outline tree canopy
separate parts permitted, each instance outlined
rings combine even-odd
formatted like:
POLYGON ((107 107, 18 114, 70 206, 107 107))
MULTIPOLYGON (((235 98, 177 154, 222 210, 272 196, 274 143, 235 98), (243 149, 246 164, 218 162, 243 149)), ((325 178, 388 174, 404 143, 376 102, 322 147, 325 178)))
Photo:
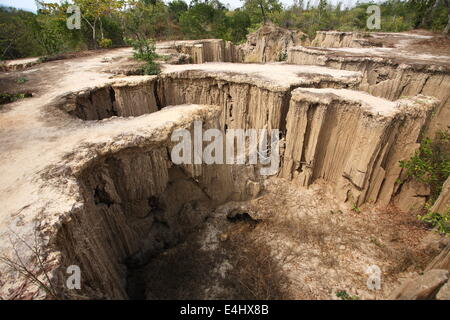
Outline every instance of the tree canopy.
MULTIPOLYGON (((62 1, 38 0, 39 8, 37 13, 0 6, 0 59, 7 59, 41 55, 49 55, 61 52, 124 45, 127 38, 164 40, 179 39, 220 38, 238 43, 246 40, 246 35, 268 20, 283 27, 300 30, 313 37, 318 30, 367 30, 366 22, 368 17, 366 10, 368 6, 375 4, 370 1, 360 2, 350 8, 344 7, 342 3, 332 4, 326 0, 315 1, 313 6, 311 1, 295 0, 293 5, 286 7, 278 0, 241 0, 243 6, 233 10, 229 9, 219 0, 192 0, 189 4, 183 0, 173 0, 166 3, 161 0, 80 0, 62 1), (70 30, 65 26, 68 17, 67 8, 72 4, 79 6, 82 14, 81 30, 70 30)), ((450 0, 386 0, 378 4, 381 8, 381 31, 404 31, 417 28, 423 28, 448 34, 450 26, 450 0)))

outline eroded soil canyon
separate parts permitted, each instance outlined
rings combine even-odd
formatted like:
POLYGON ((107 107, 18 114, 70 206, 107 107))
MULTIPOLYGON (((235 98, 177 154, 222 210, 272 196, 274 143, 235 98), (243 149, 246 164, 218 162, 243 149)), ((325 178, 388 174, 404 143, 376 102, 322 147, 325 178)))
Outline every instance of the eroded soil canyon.
MULTIPOLYGON (((113 49, 71 59, 22 66, 15 62, 0 75, 3 91, 28 90, 34 95, 0 108, 0 166, 2 174, 0 189, 0 251, 4 262, 0 266, 0 297, 7 299, 219 299, 337 299, 336 292, 345 291, 362 299, 385 299, 406 279, 417 277, 449 241, 423 226, 412 211, 413 205, 422 204, 420 189, 402 181, 405 174, 398 162, 412 157, 422 138, 449 127, 450 57, 423 56, 413 58, 404 52, 422 37, 414 34, 373 34, 369 37, 350 33, 320 33, 311 43, 305 35, 265 26, 240 47, 217 39, 158 43, 159 54, 170 57, 159 76, 134 75, 140 64, 131 59, 130 48, 113 49), (260 175, 261 164, 176 164, 171 157, 171 134, 177 129, 193 130, 194 121, 202 121, 204 129, 213 128, 225 134, 230 129, 280 129, 280 164, 276 175, 260 175), (367 267, 377 265, 383 274, 381 290, 371 290, 367 285, 367 267), (70 290, 66 284, 68 266, 79 266, 82 278, 80 290, 70 290), (19 89, 12 84, 19 75, 29 80, 19 89), (383 50, 382 44, 398 43, 400 50, 383 50), (286 53, 288 62, 275 62, 286 53)), ((434 209, 441 213, 448 209, 448 186, 444 187, 434 209)))

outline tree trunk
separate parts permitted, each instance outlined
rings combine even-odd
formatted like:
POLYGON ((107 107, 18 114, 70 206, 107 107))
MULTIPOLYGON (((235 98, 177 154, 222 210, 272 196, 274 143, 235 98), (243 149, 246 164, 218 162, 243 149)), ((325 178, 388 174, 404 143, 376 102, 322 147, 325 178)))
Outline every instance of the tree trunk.
POLYGON ((432 7, 428 8, 425 13, 420 24, 420 26, 424 26, 428 20, 428 17, 433 15, 431 14, 433 14, 435 10, 438 6, 441 0, 435 0, 435 1, 432 7))
POLYGON ((100 26, 101 36, 102 41, 104 38, 103 26, 101 16, 99 20, 100 22, 100 26))
POLYGON ((93 33, 92 32, 94 44, 95 48, 97 46, 96 35, 96 21, 94 21, 93 28, 92 27, 93 33))
POLYGON ((267 21, 267 18, 265 12, 264 7, 262 2, 259 2, 259 5, 262 13, 264 25, 267 21))
POLYGON ((10 47, 11 47, 13 43, 12 39, 9 44, 3 52, 1 58, 3 59, 10 47))
POLYGON ((88 24, 91 28, 92 30, 92 37, 94 44, 95 49, 97 47, 96 34, 96 21, 97 19, 94 20, 93 24, 90 23, 88 19, 87 19, 83 16, 82 16, 83 18, 88 24))

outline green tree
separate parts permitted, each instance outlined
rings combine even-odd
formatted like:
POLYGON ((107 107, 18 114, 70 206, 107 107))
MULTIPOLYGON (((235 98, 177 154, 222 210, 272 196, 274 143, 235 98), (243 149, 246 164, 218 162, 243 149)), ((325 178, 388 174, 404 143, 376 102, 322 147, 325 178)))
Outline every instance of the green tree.
POLYGON ((167 27, 168 13, 166 5, 161 0, 149 1, 132 1, 130 7, 123 15, 123 28, 129 37, 141 40, 152 38, 157 38, 163 36, 167 27))
POLYGON ((171 18, 178 22, 180 17, 184 12, 188 11, 189 7, 188 7, 187 3, 182 0, 175 0, 171 2, 169 2, 168 7, 169 14, 171 18))
MULTIPOLYGON (((126 2, 125 0, 73 0, 72 3, 80 7, 82 18, 91 29, 91 35, 94 46, 97 46, 97 28, 99 28, 100 34, 100 39, 104 39, 103 18, 114 14, 118 14, 120 9, 123 8, 126 2)), ((42 8, 53 11, 57 11, 64 13, 68 3, 59 4, 54 2, 52 3, 48 3, 41 1, 37 1, 42 8)))
POLYGON ((36 39, 31 26, 36 25, 36 16, 30 12, 0 6, 0 59, 11 59, 29 56, 38 55, 42 53, 42 49, 36 39))
POLYGON ((243 1, 243 6, 249 15, 251 19, 252 23, 259 23, 268 21, 269 14, 274 12, 281 11, 282 7, 281 3, 277 0, 240 0, 243 1))
POLYGON ((227 32, 227 28, 228 20, 226 14, 226 9, 224 5, 218 1, 211 1, 208 3, 193 2, 189 10, 181 14, 179 21, 181 30, 186 37, 189 38, 196 39, 212 37, 217 37, 221 38, 225 36, 227 32))
POLYGON ((407 176, 426 184, 430 187, 430 206, 436 200, 442 190, 442 186, 446 180, 450 175, 450 134, 446 131, 437 132, 435 139, 425 138, 421 143, 420 147, 410 159, 406 161, 400 161, 400 167, 405 169, 407 176))
POLYGON ((237 10, 230 13, 229 18, 229 22, 230 36, 229 40, 233 41, 235 44, 241 42, 246 39, 246 36, 248 32, 248 29, 251 25, 251 21, 250 17, 247 12, 241 10, 237 10))

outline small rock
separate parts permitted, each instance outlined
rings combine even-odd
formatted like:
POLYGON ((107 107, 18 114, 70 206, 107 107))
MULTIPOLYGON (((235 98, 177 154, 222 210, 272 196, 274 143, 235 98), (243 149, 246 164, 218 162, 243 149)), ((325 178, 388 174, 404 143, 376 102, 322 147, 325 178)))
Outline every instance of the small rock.
POLYGON ((223 233, 221 234, 220 234, 218 238, 219 238, 219 240, 223 242, 228 240, 228 235, 227 233, 223 233))
POLYGON ((407 182, 402 186, 400 194, 396 197, 395 202, 399 209, 406 212, 419 212, 425 203, 426 202, 426 198, 430 193, 430 188, 425 184, 412 180, 407 182))

